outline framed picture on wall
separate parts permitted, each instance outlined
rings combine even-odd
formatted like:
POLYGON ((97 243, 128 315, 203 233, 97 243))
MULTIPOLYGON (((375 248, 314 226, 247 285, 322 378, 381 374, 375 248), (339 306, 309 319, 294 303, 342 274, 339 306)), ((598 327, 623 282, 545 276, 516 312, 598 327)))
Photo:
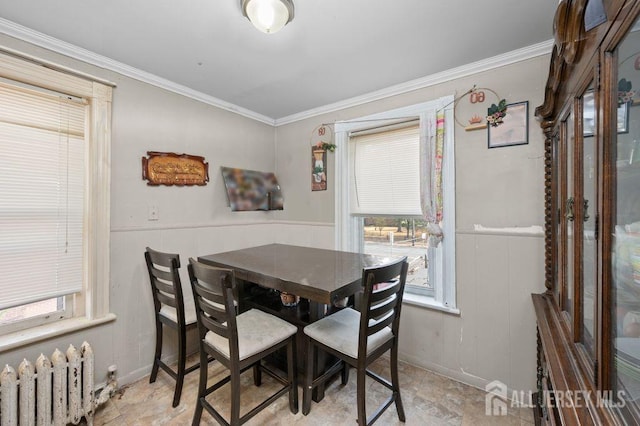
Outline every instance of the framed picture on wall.
POLYGON ((507 105, 506 114, 503 119, 503 122, 497 126, 488 125, 488 148, 494 148, 518 145, 528 144, 528 101, 524 101, 507 105))

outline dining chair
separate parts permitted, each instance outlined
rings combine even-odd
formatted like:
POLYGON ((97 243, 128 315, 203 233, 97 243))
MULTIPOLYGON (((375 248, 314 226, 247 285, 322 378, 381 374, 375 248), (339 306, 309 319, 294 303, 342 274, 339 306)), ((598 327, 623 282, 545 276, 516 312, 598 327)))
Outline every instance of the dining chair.
POLYGON ((381 266, 363 268, 362 274, 363 292, 360 304, 360 311, 349 307, 345 308, 306 326, 304 330, 307 340, 307 359, 305 379, 303 390, 303 415, 310 413, 312 390, 342 370, 342 383, 347 384, 349 365, 357 370, 357 421, 359 425, 369 425, 375 422, 394 401, 400 422, 405 422, 405 415, 401 398, 398 377, 398 334, 402 301, 408 268, 407 257, 395 261, 381 266), (365 383, 366 375, 393 391, 367 422, 365 383), (368 369, 371 363, 388 351, 390 349, 390 360, 391 382, 368 369), (338 358, 337 362, 318 377, 314 378, 317 367, 314 363, 318 349, 328 352, 338 358))
POLYGON ((289 409, 294 414, 298 413, 297 371, 295 356, 296 352, 295 342, 297 327, 272 315, 256 309, 250 309, 237 316, 234 302, 235 276, 233 270, 213 267, 190 258, 188 270, 195 302, 200 342, 200 356, 202 361, 211 355, 230 371, 228 375, 210 386, 207 382, 208 377, 206 369, 201 369, 198 391, 198 397, 192 424, 199 425, 204 407, 221 425, 238 425, 243 424, 284 394, 289 393, 289 409), (282 387, 246 414, 240 417, 240 374, 253 367, 254 385, 260 386, 263 371, 280 383, 282 387), (229 422, 207 401, 206 397, 230 381, 231 396, 230 418, 229 422), (285 347, 287 355, 287 373, 279 372, 262 362, 265 357, 285 347))
POLYGON ((175 407, 179 404, 185 375, 199 368, 199 363, 186 368, 186 339, 187 331, 197 327, 195 308, 191 305, 185 306, 181 282, 179 274, 180 262, 180 255, 160 252, 147 247, 144 255, 150 279, 154 305, 156 330, 156 341, 153 365, 149 382, 154 384, 160 367, 176 381, 172 406, 175 407), (177 331, 178 343, 178 358, 177 371, 171 368, 161 358, 162 353, 163 331, 164 325, 177 331))

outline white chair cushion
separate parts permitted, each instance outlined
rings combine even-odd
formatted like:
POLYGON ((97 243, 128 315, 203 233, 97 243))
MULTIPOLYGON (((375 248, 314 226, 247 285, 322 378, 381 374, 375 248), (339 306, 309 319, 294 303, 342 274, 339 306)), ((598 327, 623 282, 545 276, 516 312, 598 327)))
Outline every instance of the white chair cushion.
MULTIPOLYGON (((274 345, 283 341, 297 332, 297 327, 274 316, 257 309, 252 309, 237 316, 236 319, 238 334, 239 359, 242 360, 262 351, 274 345)), ((230 356, 229 344, 228 340, 210 331, 205 336, 205 342, 219 351, 228 359, 230 356)))
MULTIPOLYGON (((315 340, 344 354, 354 358, 358 358, 358 344, 360 321, 360 313, 354 309, 346 308, 324 318, 309 325, 304 328, 304 333, 315 340)), ((386 327, 369 337, 367 343, 367 354, 378 348, 393 337, 390 327, 386 327)))
MULTIPOLYGON (((185 299, 184 310, 185 308, 185 325, 190 325, 196 323, 197 319, 197 316, 193 300, 185 299)), ((167 305, 163 305, 160 310, 160 314, 173 321, 177 323, 177 313, 176 309, 167 305)), ((223 310, 224 306, 220 304, 214 303, 209 303, 223 310)), ((234 299, 234 306, 237 306, 237 303, 234 299)), ((207 303, 206 301, 203 302, 207 303)))
MULTIPOLYGON (((185 303, 184 310, 185 308, 185 325, 189 325, 195 323, 197 320, 195 309, 195 306, 185 303)), ((177 310, 172 307, 167 305, 163 305, 159 314, 177 323, 178 321, 177 314, 177 310)))

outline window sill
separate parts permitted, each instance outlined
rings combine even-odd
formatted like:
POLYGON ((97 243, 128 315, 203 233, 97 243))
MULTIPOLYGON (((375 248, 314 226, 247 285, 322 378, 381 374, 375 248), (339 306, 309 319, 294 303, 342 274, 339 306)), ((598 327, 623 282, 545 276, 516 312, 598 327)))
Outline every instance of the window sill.
POLYGON ((409 293, 405 292, 403 296, 403 303, 414 306, 435 310, 441 311, 447 313, 456 315, 460 315, 460 310, 457 308, 453 308, 444 305, 436 300, 430 296, 421 295, 413 293, 409 293))
POLYGON ((101 318, 90 320, 84 317, 67 319, 31 328, 10 333, 0 337, 0 353, 21 347, 26 345, 80 330, 90 328, 116 320, 116 314, 110 313, 101 318))

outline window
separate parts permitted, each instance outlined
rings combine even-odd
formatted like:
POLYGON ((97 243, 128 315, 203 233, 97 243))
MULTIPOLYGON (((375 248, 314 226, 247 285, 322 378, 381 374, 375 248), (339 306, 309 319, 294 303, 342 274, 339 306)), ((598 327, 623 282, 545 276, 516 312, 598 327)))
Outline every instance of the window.
POLYGON ((407 256, 409 267, 407 279, 407 291, 433 296, 434 292, 433 284, 428 275, 428 244, 426 236, 426 222, 422 219, 394 216, 375 216, 361 218, 363 241, 363 253, 381 256, 407 256))
POLYGON ((108 313, 109 177, 110 127, 111 88, 104 84, 58 71, 5 54, 0 54, 0 153, 0 194, 0 269, 2 273, 0 284, 0 335, 72 317, 91 319, 103 317, 108 313))
POLYGON ((336 153, 336 182, 341 182, 336 191, 336 241, 339 249, 379 255, 406 255, 410 264, 406 290, 409 300, 448 311, 457 312, 455 297, 455 203, 452 96, 434 101, 343 122, 336 123, 336 141, 339 147, 336 153), (428 115, 439 109, 445 109, 445 136, 443 170, 443 219, 440 224, 445 237, 439 246, 430 247, 420 201, 420 139, 425 130, 428 115))

